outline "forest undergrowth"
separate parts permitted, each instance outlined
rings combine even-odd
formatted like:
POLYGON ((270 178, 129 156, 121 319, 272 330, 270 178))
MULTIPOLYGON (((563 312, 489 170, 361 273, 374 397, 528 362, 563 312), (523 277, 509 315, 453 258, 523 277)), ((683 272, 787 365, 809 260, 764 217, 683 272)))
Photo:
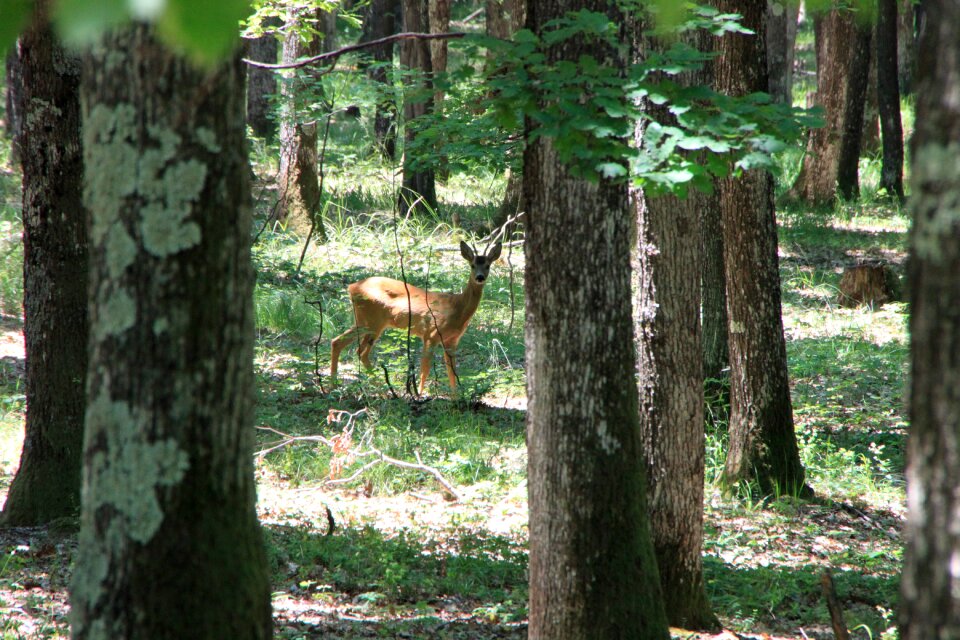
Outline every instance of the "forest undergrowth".
MULTIPOLYGON (((503 176, 452 176, 441 190, 442 210, 419 217, 400 218, 393 211, 393 173, 358 161, 340 175, 328 176, 324 222, 329 241, 309 245, 299 266, 304 239, 268 222, 270 190, 259 199, 255 246, 257 335, 257 470, 260 512, 271 560, 277 638, 526 638, 526 472, 522 246, 510 246, 494 268, 479 309, 458 350, 461 397, 452 400, 438 353, 427 396, 411 397, 407 391, 408 363, 418 364, 421 345, 401 331, 389 331, 376 347, 374 371, 358 368, 355 349, 346 351, 339 386, 328 380, 329 340, 352 324, 345 285, 369 275, 388 275, 434 290, 457 291, 466 282, 467 268, 456 247, 461 239, 481 245, 504 190, 503 176)), ((717 478, 724 464, 726 404, 721 395, 708 398, 705 569, 710 599, 725 628, 749 637, 832 638, 820 577, 830 569, 853 638, 893 638, 904 513, 904 450, 906 430, 903 395, 908 349, 906 303, 848 309, 837 304, 842 268, 866 259, 882 261, 902 275, 908 220, 867 189, 862 201, 818 213, 782 206, 780 246, 785 322, 795 416, 802 458, 817 497, 805 502, 788 495, 762 501, 721 495, 717 478)), ((0 639, 67 637, 67 588, 77 523, 67 520, 49 528, 0 531, 0 639)), ((5 494, 18 464, 24 412, 19 177, 5 156, 0 158, 0 493, 5 494)), ((253 156, 264 184, 275 168, 263 146, 253 156)), ((676 637, 697 637, 674 629, 676 637)))

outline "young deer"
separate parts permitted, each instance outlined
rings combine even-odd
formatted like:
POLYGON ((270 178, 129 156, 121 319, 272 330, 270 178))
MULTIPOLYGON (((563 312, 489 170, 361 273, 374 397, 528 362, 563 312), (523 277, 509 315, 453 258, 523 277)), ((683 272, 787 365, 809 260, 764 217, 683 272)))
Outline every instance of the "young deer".
POLYGON ((431 365, 431 350, 438 344, 442 344, 447 372, 452 392, 456 393, 455 351, 478 306, 491 265, 501 254, 502 245, 497 242, 486 255, 479 255, 464 242, 460 242, 461 255, 471 264, 470 277, 464 290, 457 294, 430 292, 394 279, 379 277, 372 277, 351 284, 347 287, 353 307, 355 322, 353 327, 332 340, 330 376, 336 381, 339 356, 343 349, 359 338, 358 356, 366 368, 371 369, 370 355, 375 342, 386 328, 409 329, 411 334, 422 338, 424 345, 421 361, 419 392, 423 395, 431 365))

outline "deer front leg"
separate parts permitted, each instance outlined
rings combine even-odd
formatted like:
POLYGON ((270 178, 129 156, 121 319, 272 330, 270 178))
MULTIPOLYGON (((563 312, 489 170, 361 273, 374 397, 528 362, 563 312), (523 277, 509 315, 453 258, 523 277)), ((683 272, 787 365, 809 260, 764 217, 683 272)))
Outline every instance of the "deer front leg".
POLYGON ((456 398, 457 394, 457 375, 455 369, 455 352, 453 348, 449 349, 444 349, 444 359, 446 367, 451 390, 451 395, 456 398))

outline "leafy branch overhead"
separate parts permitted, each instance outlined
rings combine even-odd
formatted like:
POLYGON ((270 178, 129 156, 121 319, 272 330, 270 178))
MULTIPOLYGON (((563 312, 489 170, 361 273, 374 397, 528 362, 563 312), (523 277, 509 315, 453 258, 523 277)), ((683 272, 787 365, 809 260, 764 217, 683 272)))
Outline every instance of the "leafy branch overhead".
MULTIPOLYGON (((731 98, 703 86, 685 87, 675 80, 678 74, 700 68, 712 57, 678 41, 662 52, 653 52, 630 65, 626 73, 587 54, 575 60, 548 61, 547 51, 575 37, 602 41, 619 55, 628 56, 617 26, 605 14, 582 10, 555 21, 541 36, 522 29, 511 42, 483 36, 469 37, 466 45, 475 55, 481 47, 493 52, 498 68, 479 70, 466 66, 445 79, 434 79, 455 100, 457 90, 470 93, 461 101, 472 108, 453 108, 421 118, 416 154, 425 164, 433 159, 469 155, 471 145, 496 146, 499 141, 481 140, 469 132, 499 130, 500 144, 509 146, 527 117, 532 128, 529 139, 552 138, 555 150, 576 175, 587 177, 630 178, 652 191, 671 191, 682 195, 690 185, 705 191, 711 190, 711 177, 772 165, 771 155, 801 136, 806 127, 822 125, 817 112, 773 103, 767 93, 731 98), (657 122, 644 106, 648 103, 669 105, 672 122, 657 122), (639 122, 643 133, 640 145, 634 144, 634 132, 639 122), (487 119, 487 127, 470 126, 487 119)), ((673 27, 673 33, 694 29, 706 29, 715 35, 744 31, 734 16, 701 6, 691 19, 673 27)))

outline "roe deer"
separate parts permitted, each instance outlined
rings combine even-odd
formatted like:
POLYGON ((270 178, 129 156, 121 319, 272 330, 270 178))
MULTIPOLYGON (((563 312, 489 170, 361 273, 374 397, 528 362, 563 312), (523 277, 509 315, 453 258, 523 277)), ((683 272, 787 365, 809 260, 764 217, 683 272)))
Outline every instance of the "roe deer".
POLYGON ((379 277, 372 277, 351 284, 347 287, 353 307, 355 322, 353 327, 331 341, 331 380, 336 380, 339 356, 342 350, 354 341, 359 339, 358 355, 365 368, 371 369, 370 355, 375 342, 386 328, 409 329, 411 334, 423 338, 424 345, 421 361, 419 393, 423 394, 431 365, 431 350, 438 344, 443 345, 445 362, 452 393, 456 393, 455 351, 478 306, 491 264, 500 257, 502 246, 499 242, 485 255, 479 255, 464 242, 460 242, 461 255, 471 264, 470 277, 464 290, 458 294, 430 292, 394 279, 379 277))

